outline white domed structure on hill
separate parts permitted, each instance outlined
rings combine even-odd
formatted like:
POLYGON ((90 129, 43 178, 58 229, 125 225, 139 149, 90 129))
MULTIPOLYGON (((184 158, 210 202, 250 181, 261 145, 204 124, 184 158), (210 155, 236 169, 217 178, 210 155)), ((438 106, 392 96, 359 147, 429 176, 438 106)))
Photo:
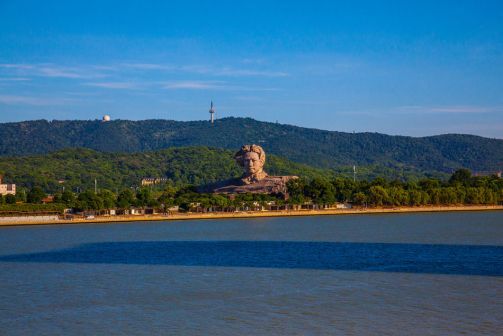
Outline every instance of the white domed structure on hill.
POLYGON ((104 115, 102 119, 103 122, 109 122, 111 119, 110 115, 104 115))

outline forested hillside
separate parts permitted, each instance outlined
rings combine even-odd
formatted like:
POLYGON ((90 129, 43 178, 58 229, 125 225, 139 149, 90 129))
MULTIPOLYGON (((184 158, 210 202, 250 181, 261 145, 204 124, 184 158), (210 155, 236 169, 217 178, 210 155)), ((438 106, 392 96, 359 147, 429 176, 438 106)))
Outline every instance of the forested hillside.
POLYGON ((400 171, 449 173, 458 168, 464 167, 474 171, 497 171, 503 169, 503 140, 491 139, 469 135, 445 135, 418 138, 401 136, 392 136, 375 133, 349 133, 326 131, 258 121, 247 118, 227 118, 219 120, 213 125, 205 121, 182 122, 165 120, 152 120, 136 121, 118 120, 104 123, 100 121, 48 121, 42 120, 0 124, 0 156, 14 156, 46 153, 66 148, 82 147, 107 152, 142 152, 182 146, 208 146, 236 150, 244 143, 254 143, 262 145, 267 153, 279 155, 295 162, 304 163, 321 168, 335 168, 356 166, 372 166, 400 171))
MULTIPOLYGON (((233 151, 203 147, 173 148, 153 152, 131 153, 124 154, 114 153, 104 153, 86 149, 67 149, 48 154, 22 157, 11 157, 0 160, 0 173, 5 174, 5 180, 16 184, 22 188, 30 189, 34 186, 38 186, 47 192, 61 191, 64 186, 67 190, 80 191, 94 188, 94 180, 96 179, 100 188, 113 190, 139 186, 142 178, 147 177, 168 178, 170 184, 178 186, 191 184, 198 185, 239 176, 243 173, 233 159, 233 151)), ((330 172, 289 161, 272 155, 268 155, 265 168, 268 173, 274 175, 296 175, 308 178, 319 177, 331 177, 330 172)))

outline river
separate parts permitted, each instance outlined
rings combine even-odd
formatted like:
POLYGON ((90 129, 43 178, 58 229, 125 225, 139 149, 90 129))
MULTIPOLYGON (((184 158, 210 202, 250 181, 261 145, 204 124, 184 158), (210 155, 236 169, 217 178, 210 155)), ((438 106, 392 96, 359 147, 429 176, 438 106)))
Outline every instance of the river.
POLYGON ((361 215, 180 221, 8 227, 0 227, 0 330, 2 335, 65 335, 72 334, 95 335, 207 334, 218 335, 322 335, 333 334, 367 335, 490 335, 503 334, 503 211, 473 212, 361 215))

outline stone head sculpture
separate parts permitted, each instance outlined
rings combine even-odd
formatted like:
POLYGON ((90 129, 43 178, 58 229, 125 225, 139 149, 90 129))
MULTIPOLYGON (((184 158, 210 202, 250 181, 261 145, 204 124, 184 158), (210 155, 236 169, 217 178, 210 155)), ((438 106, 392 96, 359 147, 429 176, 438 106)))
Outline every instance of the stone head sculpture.
POLYGON ((260 146, 252 144, 253 145, 245 145, 236 153, 234 157, 236 161, 240 166, 244 168, 245 172, 241 180, 246 184, 257 182, 266 177, 267 177, 267 173, 263 171, 263 167, 265 163, 266 156, 264 150, 260 146))

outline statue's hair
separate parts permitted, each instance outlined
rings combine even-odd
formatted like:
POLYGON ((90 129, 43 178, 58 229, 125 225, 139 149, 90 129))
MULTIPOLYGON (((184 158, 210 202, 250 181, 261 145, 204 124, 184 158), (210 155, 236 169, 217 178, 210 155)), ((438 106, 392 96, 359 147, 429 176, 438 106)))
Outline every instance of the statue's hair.
POLYGON ((258 145, 253 144, 251 145, 243 145, 239 151, 234 155, 234 157, 237 163, 242 167, 244 166, 244 157, 246 153, 250 152, 254 152, 258 154, 260 162, 261 161, 263 165, 265 162, 266 157, 265 152, 262 148, 262 147, 258 145))

